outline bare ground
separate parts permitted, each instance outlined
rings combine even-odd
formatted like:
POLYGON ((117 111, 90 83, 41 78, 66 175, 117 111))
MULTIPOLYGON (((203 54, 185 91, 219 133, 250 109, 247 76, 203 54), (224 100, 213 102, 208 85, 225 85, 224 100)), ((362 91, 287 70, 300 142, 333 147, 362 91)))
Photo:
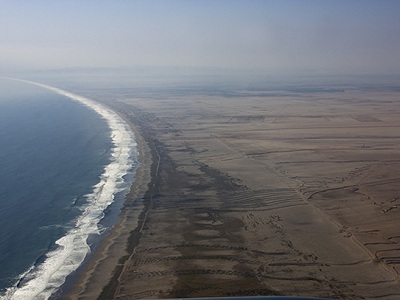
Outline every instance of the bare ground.
MULTIPOLYGON (((245 96, 185 95, 137 97, 126 93, 106 102, 131 122, 143 138, 143 155, 153 156, 152 181, 144 180, 142 184, 150 189, 138 195, 145 203, 138 219, 127 224, 139 226, 131 236, 129 250, 100 298, 129 299, 214 296, 263 295, 300 295, 352 299, 399 299, 400 235, 398 228, 400 197, 400 145, 398 92, 365 92, 353 90, 339 93, 284 93, 280 96, 245 96)), ((84 298, 96 289, 89 284, 101 273, 88 278, 77 293, 84 298)), ((97 94, 91 98, 100 100, 108 97, 97 94)), ((110 276, 103 277, 99 282, 110 281, 110 276)), ((142 166, 150 173, 150 163, 142 166)), ((124 247, 119 241, 113 247, 124 247)))

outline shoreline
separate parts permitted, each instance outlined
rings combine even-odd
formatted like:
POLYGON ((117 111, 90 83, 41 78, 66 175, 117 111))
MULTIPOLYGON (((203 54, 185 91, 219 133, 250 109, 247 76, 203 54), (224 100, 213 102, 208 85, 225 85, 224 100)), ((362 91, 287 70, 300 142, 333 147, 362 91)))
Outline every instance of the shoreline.
POLYGON ((127 260, 129 260, 135 247, 138 243, 138 238, 140 234, 140 229, 143 225, 146 212, 150 204, 149 199, 151 196, 151 187, 154 183, 153 156, 155 151, 153 147, 149 147, 148 141, 144 138, 137 125, 128 119, 128 116, 108 103, 98 102, 105 105, 121 117, 127 124, 134 135, 137 146, 139 164, 136 170, 136 174, 134 180, 126 197, 117 222, 111 229, 107 236, 104 237, 91 257, 83 268, 78 273, 71 289, 63 293, 62 299, 110 299, 109 294, 113 292, 113 286, 118 280, 118 278, 127 260))
MULTIPOLYGON (((36 272, 34 277, 21 287, 10 288, 6 297, 16 298, 23 297, 28 299, 38 296, 47 298, 58 297, 57 295, 63 294, 62 288, 69 289, 68 277, 73 278, 80 276, 81 266, 91 264, 90 250, 88 242, 88 237, 93 234, 101 234, 98 225, 107 208, 114 202, 113 197, 121 190, 131 189, 128 194, 132 194, 132 186, 121 186, 125 181, 118 182, 119 178, 127 175, 132 171, 133 176, 133 164, 135 160, 130 158, 133 149, 139 149, 130 124, 123 121, 121 116, 107 106, 79 95, 71 93, 62 89, 55 87, 31 81, 8 78, 12 80, 22 82, 45 89, 68 98, 70 101, 77 102, 96 113, 107 122, 110 130, 110 138, 113 145, 110 162, 105 166, 98 183, 93 186, 93 191, 85 195, 88 200, 83 212, 76 221, 75 225, 77 229, 69 230, 54 243, 61 247, 47 253, 43 262, 37 269, 30 269, 29 272, 36 272), (61 263, 60 267, 56 267, 61 263)), ((98 245, 102 244, 102 236, 98 245)), ((107 245, 103 250, 109 249, 107 245)))

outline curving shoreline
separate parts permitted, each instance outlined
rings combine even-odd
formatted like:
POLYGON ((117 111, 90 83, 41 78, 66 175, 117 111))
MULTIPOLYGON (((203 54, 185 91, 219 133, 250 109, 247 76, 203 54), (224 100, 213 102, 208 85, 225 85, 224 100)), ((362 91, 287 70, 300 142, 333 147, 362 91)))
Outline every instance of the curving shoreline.
POLYGON ((124 205, 121 210, 118 223, 113 226, 109 233, 100 243, 93 255, 85 266, 80 270, 75 282, 74 287, 63 295, 63 299, 96 299, 99 297, 106 299, 112 294, 118 281, 118 277, 125 263, 133 253, 133 249, 138 242, 139 229, 143 224, 143 216, 148 208, 148 203, 145 198, 149 196, 149 187, 154 180, 154 175, 151 170, 153 164, 152 155, 153 150, 149 147, 147 142, 138 129, 128 118, 123 111, 113 107, 113 111, 120 115, 130 127, 135 136, 137 146, 139 165, 136 171, 135 179, 125 199, 124 205))
MULTIPOLYGON (((21 298, 28 299, 36 298, 45 299, 59 296, 69 279, 79 273, 82 265, 88 259, 87 254, 91 251, 87 242, 89 235, 94 234, 100 234, 99 222, 103 219, 105 211, 115 200, 115 196, 129 188, 124 185, 130 181, 121 180, 124 176, 137 173, 134 169, 137 143, 134 138, 134 134, 127 123, 116 112, 105 106, 86 98, 52 86, 25 80, 13 79, 43 88, 64 96, 89 108, 106 120, 110 129, 112 143, 114 147, 112 148, 110 162, 106 165, 98 183, 92 187, 93 191, 86 195, 87 201, 82 212, 76 221, 75 227, 69 231, 55 242, 60 247, 46 254, 46 258, 42 264, 33 267, 27 272, 35 274, 23 285, 10 288, 6 293, 6 298, 17 299, 21 298)), ((131 189, 130 194, 135 193, 131 189)), ((112 237, 109 241, 114 240, 112 237)), ((138 173, 140 179, 140 171, 138 173)))

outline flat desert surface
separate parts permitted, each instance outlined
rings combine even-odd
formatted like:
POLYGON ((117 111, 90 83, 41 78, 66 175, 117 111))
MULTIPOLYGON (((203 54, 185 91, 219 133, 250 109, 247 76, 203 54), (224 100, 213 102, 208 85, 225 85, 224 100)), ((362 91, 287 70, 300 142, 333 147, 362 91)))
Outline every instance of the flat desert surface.
POLYGON ((86 92, 93 98, 107 104, 130 122, 142 139, 142 154, 152 157, 152 163, 142 164, 141 168, 147 170, 147 192, 141 194, 141 216, 133 223, 139 226, 130 238, 130 248, 103 294, 102 298, 126 299, 258 295, 288 295, 328 297, 338 299, 400 299, 400 228, 400 92, 392 89, 339 89, 266 91, 238 89, 228 93, 191 89, 147 90, 141 93, 127 89, 123 91, 86 92))

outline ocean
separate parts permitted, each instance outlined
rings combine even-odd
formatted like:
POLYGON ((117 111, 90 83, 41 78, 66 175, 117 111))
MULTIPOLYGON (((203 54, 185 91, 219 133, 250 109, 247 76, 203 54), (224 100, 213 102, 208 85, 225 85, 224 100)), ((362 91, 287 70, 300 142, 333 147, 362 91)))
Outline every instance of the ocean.
POLYGON ((128 126, 120 117, 110 110, 90 100, 53 87, 6 79, 0 79, 0 299, 48 299, 64 284, 70 274, 74 273, 88 255, 91 249, 117 218, 119 210, 133 180, 137 162, 137 155, 134 137, 128 126))

